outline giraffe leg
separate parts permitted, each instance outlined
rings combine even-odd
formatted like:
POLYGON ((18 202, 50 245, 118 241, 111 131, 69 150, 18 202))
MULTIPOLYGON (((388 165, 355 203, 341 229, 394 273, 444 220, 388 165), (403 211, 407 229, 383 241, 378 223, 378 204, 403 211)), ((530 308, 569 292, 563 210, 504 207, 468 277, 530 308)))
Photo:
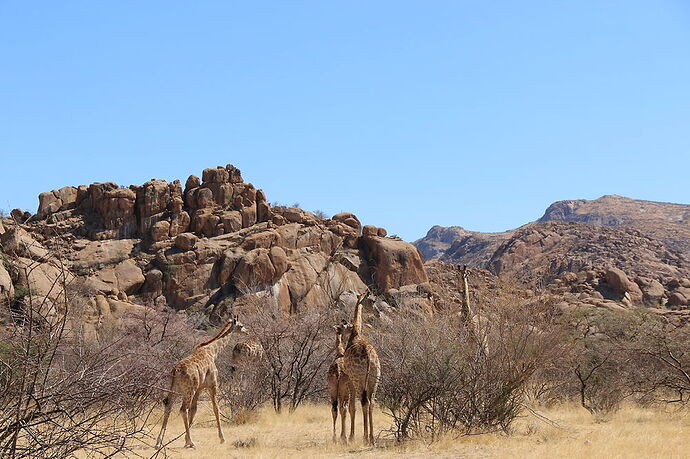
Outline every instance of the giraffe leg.
POLYGON ((354 396, 354 392, 351 392, 349 404, 349 411, 351 428, 350 429, 350 436, 349 438, 351 442, 355 437, 355 429, 356 401, 354 396))
POLYGON ((347 442, 346 429, 347 404, 347 400, 341 399, 339 404, 341 419, 341 442, 345 443, 347 442))
POLYGON ((213 409, 216 420, 218 432, 219 439, 221 444, 225 442, 224 434, 223 434, 220 421, 219 412, 216 396, 216 386, 210 386, 208 390, 210 395, 213 409))
POLYGON ((198 400, 201 390, 202 389, 197 389, 192 398, 189 411, 189 421, 190 427, 193 423, 193 422, 197 409, 198 400))
POLYGON ((158 449, 162 448, 164 435, 172 408, 177 398, 175 394, 171 393, 166 396, 163 402, 164 404, 164 412, 162 425, 161 430, 157 439, 156 444, 156 448, 158 449))
POLYGON ((368 408, 369 430, 369 443, 370 445, 374 445, 373 427, 373 399, 370 399, 369 402, 368 408))
POLYGON ((331 401, 331 409, 333 424, 333 442, 336 442, 336 425, 338 413, 338 399, 336 398, 332 398, 331 401))
POLYGON ((191 439, 190 430, 189 413, 189 409, 191 401, 191 397, 186 393, 183 397, 181 412, 185 427, 185 448, 194 448, 195 446, 191 439))
POLYGON ((367 394, 366 390, 362 392, 362 406, 364 430, 363 440, 365 444, 368 444, 369 420, 369 403, 367 398, 367 394))

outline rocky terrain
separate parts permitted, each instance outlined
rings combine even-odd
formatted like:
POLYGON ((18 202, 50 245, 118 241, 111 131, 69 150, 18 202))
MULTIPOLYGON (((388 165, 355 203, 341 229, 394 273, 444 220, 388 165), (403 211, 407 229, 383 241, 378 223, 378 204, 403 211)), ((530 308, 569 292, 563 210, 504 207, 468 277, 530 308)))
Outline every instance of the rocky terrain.
POLYGON ((560 297, 564 308, 585 305, 615 309, 643 306, 664 314, 688 317, 690 305, 690 262, 687 257, 690 244, 690 206, 634 200, 618 196, 605 196, 596 200, 562 201, 552 204, 541 219, 513 230, 500 233, 482 233, 467 231, 459 227, 432 227, 425 237, 414 243, 427 259, 485 269, 496 275, 516 280, 537 292, 543 292, 560 297))
POLYGON ((690 205, 637 200, 615 195, 607 195, 595 200, 576 200, 558 201, 547 208, 539 222, 554 221, 568 221, 584 223, 592 225, 630 228, 638 230, 644 234, 664 242, 671 248, 684 253, 686 257, 690 257, 690 205))
POLYGON ((413 245, 387 234, 386 229, 362 224, 356 216, 346 212, 324 219, 298 207, 270 206, 263 191, 244 181, 239 169, 229 166, 205 169, 200 178, 192 174, 185 182, 153 179, 141 185, 122 187, 110 182, 76 186, 40 193, 37 214, 16 210, 0 221, 0 316, 7 317, 26 300, 59 302, 78 295, 84 308, 83 320, 92 325, 133 310, 173 308, 217 321, 231 311, 258 300, 288 313, 348 305, 366 288, 374 293, 373 312, 380 314, 394 307, 408 306, 428 314, 437 308, 460 302, 456 265, 473 267, 470 283, 475 296, 493 293, 528 299, 543 295, 559 300, 563 309, 581 306, 623 309, 642 307, 685 320, 690 316, 690 267, 687 250, 690 246, 688 206, 640 201, 609 195, 593 201, 560 201, 550 206, 540 220, 503 233, 482 233, 436 226, 413 245))
POLYGON ((69 186, 40 194, 37 214, 16 210, 0 226, 1 257, 0 294, 5 314, 25 300, 59 302, 66 295, 78 294, 85 300, 85 322, 100 323, 103 317, 138 308, 167 307, 202 314, 214 321, 251 299, 259 299, 289 313, 320 307, 335 307, 352 301, 368 287, 376 296, 373 307, 378 312, 403 303, 430 313, 431 307, 428 279, 416 247, 396 237, 388 237, 385 229, 363 224, 350 212, 323 219, 300 208, 270 206, 263 191, 244 181, 239 170, 231 165, 205 169, 201 178, 191 175, 184 184, 153 179, 141 185, 121 187, 114 183, 69 186))

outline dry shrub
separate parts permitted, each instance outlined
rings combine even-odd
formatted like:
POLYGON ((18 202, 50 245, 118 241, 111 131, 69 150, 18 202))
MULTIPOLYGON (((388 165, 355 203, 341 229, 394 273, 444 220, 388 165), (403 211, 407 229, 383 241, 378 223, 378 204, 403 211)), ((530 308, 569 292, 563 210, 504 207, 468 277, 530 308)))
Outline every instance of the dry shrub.
MULTIPOLYGON (((250 328, 253 336, 260 343, 264 350, 264 363, 267 375, 257 368, 253 375, 250 371, 246 384, 253 384, 258 380, 266 389, 276 411, 280 412, 286 404, 291 411, 305 401, 317 398, 322 395, 325 389, 325 371, 330 363, 333 347, 332 326, 335 322, 332 312, 325 310, 307 311, 292 315, 287 315, 266 303, 258 301, 244 309, 243 318, 250 328)), ((257 400, 266 394, 256 394, 251 397, 257 400)))
POLYGON ((0 348, 0 456, 61 458, 78 454, 87 456, 107 456, 120 452, 129 453, 134 441, 147 440, 146 422, 149 414, 157 406, 171 366, 194 337, 192 326, 175 314, 168 314, 143 308, 143 312, 126 318, 117 326, 104 326, 90 340, 80 327, 72 325, 82 323, 86 299, 66 285, 66 276, 57 281, 67 294, 60 296, 60 303, 28 295, 17 310, 17 319, 9 337, 0 348))
POLYGON ((569 332, 564 338, 568 346, 566 358, 552 362, 548 372, 541 375, 541 383, 552 388, 542 394, 543 398, 565 400, 575 397, 585 409, 598 416, 605 415, 618 409, 624 400, 642 403, 664 400, 670 402, 687 403, 690 393, 690 354, 686 351, 690 345, 690 326, 681 324, 675 324, 658 315, 644 310, 616 312, 599 309, 583 309, 567 315, 562 318, 569 332))
POLYGON ((461 326, 456 315, 438 314, 432 319, 425 319, 402 311, 382 324, 376 340, 382 364, 382 376, 378 398, 384 408, 394 419, 394 436, 399 440, 415 437, 434 439, 449 431, 464 433, 492 431, 498 429, 507 430, 520 411, 525 388, 531 376, 559 350, 557 334, 553 332, 553 311, 549 306, 533 305, 520 307, 504 304, 485 309, 471 327, 461 326))
POLYGON ((265 360, 250 363, 238 364, 229 359, 218 359, 217 364, 221 379, 219 395, 219 399, 225 408, 221 412, 223 418, 236 424, 244 424, 255 419, 258 408, 266 402, 271 399, 270 384, 270 375, 269 368, 265 360))

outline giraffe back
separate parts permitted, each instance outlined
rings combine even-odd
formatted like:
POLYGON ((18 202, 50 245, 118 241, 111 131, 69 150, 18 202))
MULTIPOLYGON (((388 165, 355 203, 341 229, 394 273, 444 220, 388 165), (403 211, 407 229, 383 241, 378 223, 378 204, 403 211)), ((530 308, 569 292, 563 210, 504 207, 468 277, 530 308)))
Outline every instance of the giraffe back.
POLYGON ((239 364, 246 364, 254 362, 258 362, 262 360, 264 356, 264 350, 260 343, 253 341, 247 341, 243 342, 239 342, 234 346, 232 358, 234 363, 239 364))

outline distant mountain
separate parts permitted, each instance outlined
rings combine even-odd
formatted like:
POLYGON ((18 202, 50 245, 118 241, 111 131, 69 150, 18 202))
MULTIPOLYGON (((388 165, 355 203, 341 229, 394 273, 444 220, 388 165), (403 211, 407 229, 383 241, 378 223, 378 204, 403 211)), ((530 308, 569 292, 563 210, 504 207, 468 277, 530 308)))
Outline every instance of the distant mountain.
POLYGON ((555 202, 547 208, 544 214, 538 221, 542 222, 551 221, 564 221, 577 222, 600 226, 626 227, 636 229, 648 236, 661 240, 672 248, 690 256, 690 205, 639 200, 615 195, 607 195, 595 200, 569 200, 555 202))
POLYGON ((610 195, 594 200, 559 201, 549 206, 541 219, 516 229, 500 233, 484 233, 468 231, 459 227, 446 228, 438 226, 431 228, 425 237, 413 243, 427 260, 436 260, 490 270, 495 274, 510 277, 538 288, 548 285, 553 289, 577 279, 585 284, 577 284, 570 293, 589 298, 621 301, 623 293, 628 293, 633 304, 643 302, 649 306, 667 304, 684 310, 690 303, 690 205, 636 200, 620 196, 610 195), (623 271, 623 281, 618 282, 614 279, 619 275, 617 270, 623 271), (608 294, 610 288, 617 293, 608 294), (598 294, 591 296, 596 289, 598 294))
MULTIPOLYGON (((540 219, 523 227, 548 222, 575 222, 587 225, 625 228, 639 231, 646 236, 664 242, 670 249, 680 252, 690 259, 690 205, 638 200, 615 195, 608 195, 594 200, 568 200, 555 202, 548 207, 540 219)), ((413 243, 426 259, 436 259, 478 267, 486 267, 500 245, 510 239, 517 230, 513 230, 497 233, 485 233, 469 231, 459 226, 446 227, 434 226, 428 232, 426 236, 413 243)))

